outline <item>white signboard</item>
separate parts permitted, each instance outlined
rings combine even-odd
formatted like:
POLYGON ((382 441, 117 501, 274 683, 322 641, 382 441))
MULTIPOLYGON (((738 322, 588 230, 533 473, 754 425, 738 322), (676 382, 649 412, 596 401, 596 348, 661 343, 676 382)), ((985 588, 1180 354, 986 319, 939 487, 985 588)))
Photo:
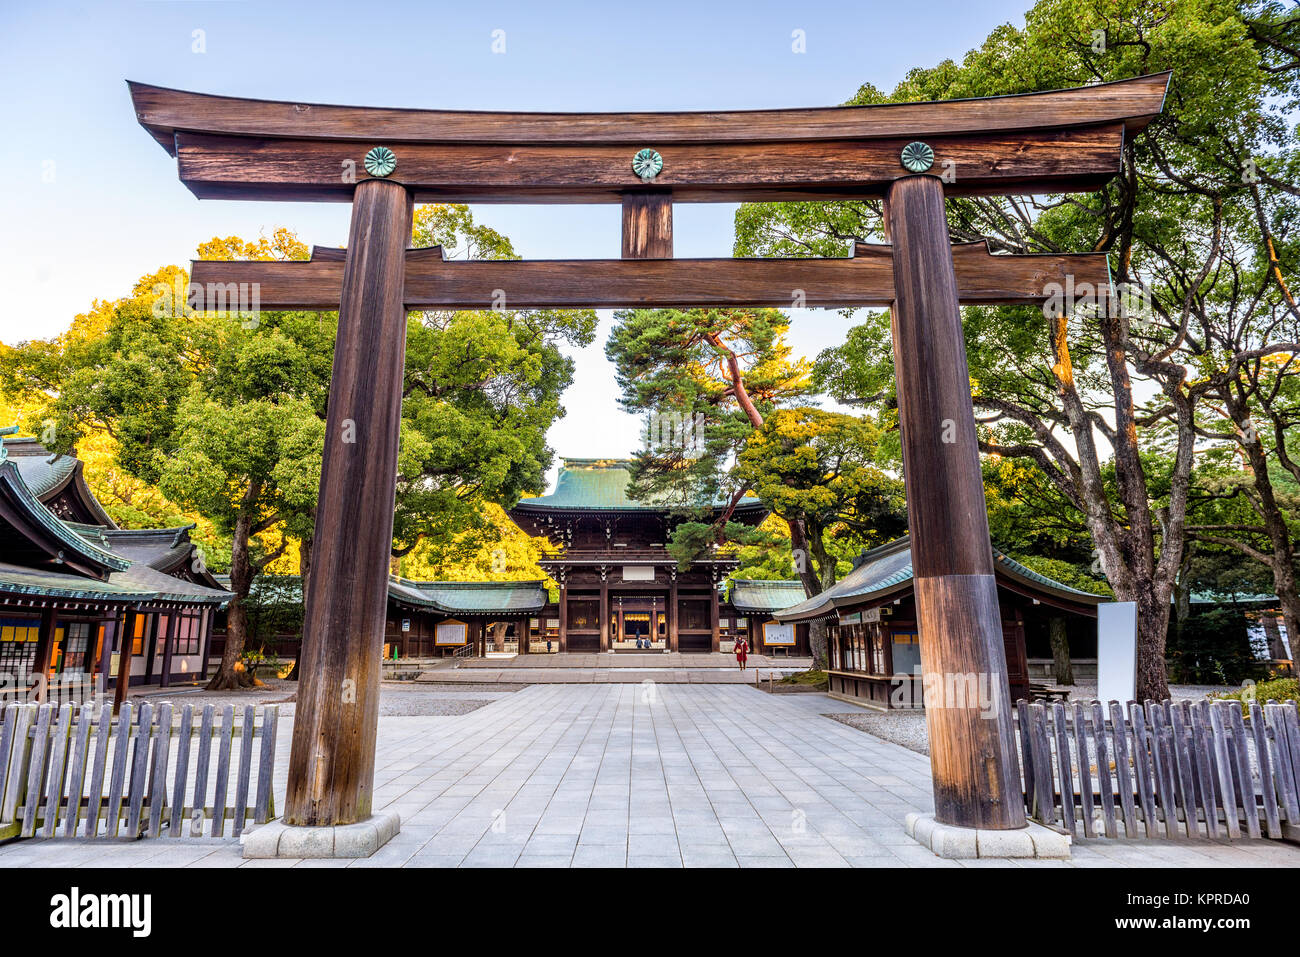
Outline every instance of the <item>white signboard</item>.
POLYGON ((437 625, 435 635, 435 645, 464 645, 467 641, 467 625, 462 622, 444 622, 437 625))
POLYGON ((655 581, 655 575, 654 566, 623 566, 622 571, 622 581, 655 581))
POLYGON ((1109 602, 1098 605, 1097 639, 1098 700, 1103 702, 1116 701, 1123 703, 1134 699, 1136 695, 1136 602, 1109 602))
POLYGON ((793 646, 795 642, 795 627, 793 623, 782 623, 774 621, 770 621, 763 624, 763 640, 765 645, 774 646, 793 646))

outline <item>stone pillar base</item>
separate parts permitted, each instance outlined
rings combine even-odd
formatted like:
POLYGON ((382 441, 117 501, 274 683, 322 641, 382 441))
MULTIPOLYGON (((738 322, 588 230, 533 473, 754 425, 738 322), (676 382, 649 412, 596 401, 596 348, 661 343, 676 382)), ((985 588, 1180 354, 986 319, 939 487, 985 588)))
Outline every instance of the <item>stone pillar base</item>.
POLYGON ((287 858, 368 858, 400 831, 400 816, 395 812, 381 812, 362 821, 346 825, 310 827, 288 825, 279 820, 273 821, 249 831, 243 837, 243 858, 248 859, 287 858))
POLYGON ((997 830, 969 828, 939 823, 930 815, 911 813, 905 817, 905 832, 941 858, 958 859, 985 858, 1041 858, 1066 859, 1070 857, 1071 836, 1032 821, 1025 828, 997 830))

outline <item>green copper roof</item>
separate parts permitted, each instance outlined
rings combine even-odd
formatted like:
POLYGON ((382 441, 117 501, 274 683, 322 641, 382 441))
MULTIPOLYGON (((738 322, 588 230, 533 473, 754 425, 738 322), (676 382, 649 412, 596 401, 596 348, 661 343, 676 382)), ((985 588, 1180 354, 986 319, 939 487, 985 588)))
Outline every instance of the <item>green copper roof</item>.
POLYGON ((73 456, 64 456, 53 457, 34 437, 8 437, 3 440, 9 459, 15 463, 28 487, 38 498, 46 495, 66 482, 77 467, 79 460, 73 456))
MULTIPOLYGON (((855 567, 844 579, 822 593, 776 612, 776 617, 782 621, 805 620, 827 616, 842 608, 857 606, 884 598, 909 586, 913 577, 910 537, 903 537, 880 547, 862 553, 855 562, 855 567)), ((995 547, 993 551, 995 571, 1043 593, 1072 600, 1080 604, 1094 605, 1106 601, 1107 597, 1078 590, 1034 571, 1011 559, 995 547)))
MULTIPOLYGON (((563 510, 653 510, 662 511, 675 507, 690 507, 669 502, 647 502, 629 498, 626 493, 632 459, 598 459, 564 458, 562 462, 555 490, 549 495, 520 499, 518 507, 563 510)), ((762 507, 759 500, 747 495, 737 505, 742 508, 762 507)), ((716 502, 715 507, 726 503, 716 502)))
POLYGON ((180 602, 192 604, 224 604, 231 597, 229 593, 175 578, 141 564, 132 564, 127 569, 110 573, 108 581, 101 581, 76 575, 0 563, 0 591, 32 595, 91 600, 146 602, 180 602))
POLYGON ((177 530, 150 530, 134 533, 67 523, 55 516, 31 491, 13 458, 0 464, 0 487, 6 489, 6 501, 51 534, 53 541, 66 548, 58 550, 61 557, 74 552, 103 569, 107 576, 105 581, 79 574, 1 562, 0 567, 0 590, 21 594, 138 602, 158 601, 221 604, 230 598, 229 593, 173 577, 145 563, 111 551, 113 537, 147 538, 160 532, 170 542, 176 539, 177 530))
POLYGON ((729 602, 737 612, 771 612, 788 607, 803 600, 806 596, 802 583, 797 580, 758 580, 734 579, 731 586, 729 602))
MULTIPOLYGON (((388 583, 389 599, 408 606, 428 609, 449 615, 462 614, 499 614, 513 616, 540 612, 548 600, 543 581, 487 582, 414 581, 390 576, 388 583)), ((252 585, 250 595, 260 602, 270 604, 301 604, 301 582, 298 576, 260 576, 252 585)), ((223 586, 229 583, 229 576, 217 576, 223 586)))
POLYGON ((519 615, 540 612, 547 603, 547 594, 542 581, 483 582, 451 582, 441 581, 419 582, 396 578, 389 578, 389 596, 396 601, 419 607, 427 607, 448 614, 504 614, 519 615))
POLYGON ((83 463, 74 455, 54 455, 34 437, 17 437, 7 436, 2 438, 4 456, 0 458, 14 462, 29 490, 40 500, 49 501, 50 497, 71 482, 76 483, 73 493, 97 522, 111 528, 116 526, 86 485, 82 473, 83 463))
POLYGON ((19 508, 48 530, 57 541, 68 549, 77 552, 96 564, 121 571, 130 565, 129 560, 117 557, 77 534, 74 530, 51 512, 27 486, 23 476, 14 459, 0 463, 0 477, 12 491, 19 508))

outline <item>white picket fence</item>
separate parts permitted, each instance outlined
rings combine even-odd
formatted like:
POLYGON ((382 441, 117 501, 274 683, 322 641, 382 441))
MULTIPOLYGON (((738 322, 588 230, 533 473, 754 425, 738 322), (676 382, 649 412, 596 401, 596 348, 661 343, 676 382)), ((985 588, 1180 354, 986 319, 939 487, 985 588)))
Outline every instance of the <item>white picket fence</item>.
POLYGON ((277 705, 245 706, 238 726, 232 704, 218 710, 211 704, 204 706, 197 720, 193 704, 182 706, 175 726, 173 703, 125 702, 117 718, 109 704, 10 704, 4 707, 0 733, 0 841, 20 837, 130 838, 167 836, 222 837, 231 821, 231 835, 237 837, 248 823, 264 823, 274 816, 272 785, 278 717, 277 705), (233 772, 235 782, 233 800, 229 790, 233 772))
POLYGON ((1118 702, 1032 704, 1017 702, 1016 723, 1027 812, 1033 819, 1085 838, 1126 836, 1170 839, 1284 837, 1284 825, 1300 826, 1300 713, 1295 702, 1250 703, 1248 720, 1244 719, 1239 701, 1128 702, 1128 715, 1118 702))

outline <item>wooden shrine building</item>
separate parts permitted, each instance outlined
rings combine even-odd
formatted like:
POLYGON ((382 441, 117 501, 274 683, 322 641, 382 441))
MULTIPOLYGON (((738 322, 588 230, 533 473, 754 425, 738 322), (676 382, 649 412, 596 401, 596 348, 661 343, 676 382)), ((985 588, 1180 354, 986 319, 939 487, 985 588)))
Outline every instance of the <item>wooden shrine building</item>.
POLYGON ((734 633, 746 636, 751 653, 770 655, 809 656, 808 626, 806 622, 789 623, 780 621, 776 616, 776 612, 805 600, 805 590, 799 580, 774 580, 732 579, 728 603, 731 612, 734 616, 734 633))
MULTIPOLYGON (((626 487, 630 478, 630 460, 565 458, 552 494, 522 499, 508 514, 528 534, 544 536, 563 550, 561 556, 540 562, 559 586, 557 642, 560 651, 579 652, 657 650, 692 652, 719 651, 722 636, 720 587, 737 564, 735 558, 710 552, 683 570, 665 548, 674 526, 686 510, 628 498, 626 487)), ((767 512, 756 498, 743 497, 734 508, 733 520, 757 525, 767 512)), ((706 505, 706 511, 723 508, 706 505)))
POLYGON ((545 644, 545 619, 540 617, 547 605, 547 592, 543 581, 477 582, 430 581, 422 582, 390 577, 385 643, 394 655, 404 658, 458 655, 486 655, 495 636, 499 638, 504 652, 507 637, 520 655, 529 653, 535 640, 545 644))
POLYGON ((188 528, 122 530, 111 521, 85 485, 81 462, 72 456, 53 456, 33 439, 4 439, 0 449, 0 698, 12 700, 55 693, 81 695, 115 685, 122 654, 129 657, 129 684, 202 681, 214 612, 231 597, 196 561, 188 528))
MULTIPOLYGON (((794 625, 828 618, 830 695, 883 709, 915 707, 923 704, 922 666, 910 538, 904 537, 859 555, 846 578, 818 595, 775 613, 776 620, 794 625)), ((1097 607, 1106 597, 1076 590, 1019 564, 994 548, 994 566, 1010 700, 1029 699, 1030 685, 1026 651, 1028 635, 1045 639, 1051 617, 1063 617, 1072 633, 1089 632, 1095 645, 1097 607)))

